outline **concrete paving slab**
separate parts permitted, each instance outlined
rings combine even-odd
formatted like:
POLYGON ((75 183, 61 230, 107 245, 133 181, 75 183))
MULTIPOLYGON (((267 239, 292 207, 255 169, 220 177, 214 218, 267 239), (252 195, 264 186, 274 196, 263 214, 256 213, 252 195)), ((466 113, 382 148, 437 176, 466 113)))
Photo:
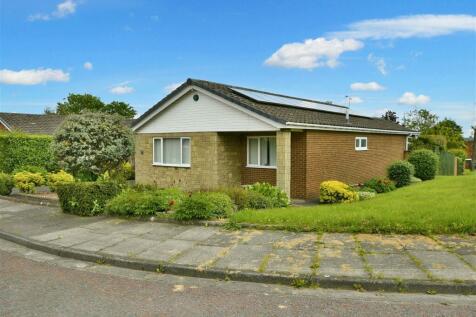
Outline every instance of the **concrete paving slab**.
POLYGON ((384 255, 380 253, 370 254, 365 255, 369 265, 372 269, 375 276, 385 278, 398 278, 403 280, 406 279, 426 279, 427 277, 426 273, 419 269, 415 264, 408 256, 408 255, 402 252, 403 253, 389 253, 384 255))
POLYGON ((179 264, 187 265, 191 265, 199 267, 205 267, 209 265, 216 259, 223 256, 229 248, 214 246, 196 245, 180 254, 173 262, 179 264))
MULTIPOLYGON (((104 235, 96 233, 88 232, 90 233, 74 232, 68 232, 58 239, 49 241, 49 243, 57 245, 64 247, 71 247, 75 245, 83 243, 87 241, 98 239, 104 236, 104 235)), ((69 229, 70 231, 74 229, 69 229)))
POLYGON ((107 247, 102 250, 101 253, 114 255, 126 257, 131 257, 153 247, 159 243, 156 241, 143 239, 134 237, 120 242, 110 247, 107 247))
POLYGON ((476 281, 476 272, 468 266, 455 255, 446 251, 437 251, 415 250, 409 250, 409 252, 421 262, 422 266, 432 274, 436 278, 444 280, 469 280, 476 281))
POLYGON ((321 242, 325 248, 343 247, 344 248, 355 249, 355 241, 352 234, 340 233, 324 233, 321 238, 321 242))
POLYGON ((161 242, 150 240, 148 241, 153 241, 154 245, 148 248, 142 252, 138 253, 135 257, 139 258, 148 259, 159 261, 168 261, 188 249, 193 248, 196 243, 192 241, 182 240, 169 239, 161 242))
POLYGON ((319 267, 318 274, 324 276, 336 276, 357 277, 368 278, 369 274, 365 271, 362 259, 360 257, 355 251, 350 248, 339 246, 340 247, 328 248, 321 248, 319 251, 319 267))
POLYGON ((199 226, 195 227, 192 227, 187 230, 180 233, 174 237, 173 238, 177 240, 199 241, 202 241, 207 239, 218 232, 219 232, 220 228, 208 227, 199 226))
POLYGON ((368 253, 398 253, 402 251, 403 247, 398 236, 387 235, 369 234, 357 234, 356 237, 363 249, 368 253))
POLYGON ((281 231, 271 231, 261 230, 257 230, 255 231, 251 231, 252 235, 249 240, 243 242, 243 244, 254 245, 267 245, 271 246, 273 245, 284 238, 293 236, 293 233, 289 232, 281 231))
POLYGON ((28 210, 32 210, 36 209, 36 206, 34 205, 11 202, 8 202, 0 207, 2 213, 6 212, 11 213, 21 212, 24 211, 28 210))
POLYGON ((131 235, 117 232, 110 234, 104 235, 96 239, 92 240, 79 244, 75 245, 74 248, 75 249, 83 250, 93 252, 97 252, 103 249, 114 245, 125 240, 134 237, 131 235))
POLYGON ((305 250, 312 251, 310 252, 318 250, 317 237, 317 233, 293 233, 285 236, 274 244, 274 248, 284 249, 305 250))
POLYGON ((162 223, 156 223, 153 230, 141 236, 142 238, 147 239, 159 241, 162 241, 173 238, 175 236, 191 228, 188 226, 182 226, 174 224, 162 223))
POLYGON ((451 235, 449 236, 439 235, 435 238, 446 247, 453 250, 457 253, 461 255, 476 255, 476 236, 463 236, 451 235))
POLYGON ((463 258, 471 265, 473 269, 476 269, 476 254, 468 254, 466 255, 462 255, 463 258))
POLYGON ((398 237, 403 247, 408 250, 422 250, 426 251, 439 250, 443 250, 443 247, 434 240, 428 237, 419 235, 399 235, 398 237))
POLYGON ((224 247, 229 247, 236 244, 247 237, 247 231, 229 231, 221 230, 205 240, 199 242, 198 244, 201 245, 217 246, 224 247))
POLYGON ((295 275, 298 274, 312 274, 311 266, 314 253, 302 250, 286 249, 279 249, 277 250, 273 250, 267 262, 265 272, 270 273, 278 273, 295 275))
POLYGON ((92 233, 91 231, 83 228, 77 227, 79 228, 74 228, 63 230, 51 232, 44 234, 31 237, 35 240, 39 241, 46 242, 54 240, 61 239, 65 237, 81 235, 87 236, 92 233))
POLYGON ((263 245, 238 245, 230 250, 226 256, 218 260, 214 266, 214 267, 236 271, 242 271, 247 270, 254 271, 258 271, 260 265, 262 261, 263 257, 270 253, 272 249, 271 246, 263 245))

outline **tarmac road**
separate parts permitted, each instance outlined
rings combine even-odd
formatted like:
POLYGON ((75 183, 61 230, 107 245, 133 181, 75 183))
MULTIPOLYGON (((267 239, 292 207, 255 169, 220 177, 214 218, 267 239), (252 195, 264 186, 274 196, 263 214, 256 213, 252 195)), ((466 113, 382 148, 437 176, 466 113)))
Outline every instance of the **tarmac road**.
POLYGON ((396 294, 319 289, 297 289, 285 286, 191 278, 123 269, 102 265, 66 259, 31 250, 0 240, 0 316, 476 316, 476 297, 459 295, 396 294))

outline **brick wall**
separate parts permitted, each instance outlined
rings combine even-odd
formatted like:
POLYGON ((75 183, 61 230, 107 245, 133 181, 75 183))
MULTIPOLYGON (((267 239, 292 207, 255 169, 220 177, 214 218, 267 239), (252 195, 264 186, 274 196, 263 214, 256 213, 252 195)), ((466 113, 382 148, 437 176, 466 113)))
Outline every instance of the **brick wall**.
POLYGON ((308 131, 304 132, 293 132, 292 161, 292 169, 291 190, 293 198, 302 198, 311 199, 319 196, 319 185, 322 181, 332 179, 338 180, 353 184, 365 181, 374 176, 385 176, 387 166, 392 162, 403 158, 405 146, 405 136, 394 135, 317 131, 308 131), (355 139, 358 136, 368 137, 368 151, 355 151, 355 139))

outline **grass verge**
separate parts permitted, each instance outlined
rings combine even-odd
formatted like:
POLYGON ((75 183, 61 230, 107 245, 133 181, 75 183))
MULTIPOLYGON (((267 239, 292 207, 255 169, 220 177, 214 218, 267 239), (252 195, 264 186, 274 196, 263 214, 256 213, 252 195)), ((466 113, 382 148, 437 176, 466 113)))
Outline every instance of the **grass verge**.
POLYGON ((238 225, 242 223, 250 223, 260 225, 272 225, 279 229, 299 231, 370 233, 427 234, 448 234, 452 233, 471 234, 476 233, 476 172, 468 175, 455 177, 441 176, 433 180, 415 184, 389 193, 379 195, 372 199, 349 204, 319 205, 308 207, 295 207, 260 210, 244 210, 232 215, 230 221, 238 225))

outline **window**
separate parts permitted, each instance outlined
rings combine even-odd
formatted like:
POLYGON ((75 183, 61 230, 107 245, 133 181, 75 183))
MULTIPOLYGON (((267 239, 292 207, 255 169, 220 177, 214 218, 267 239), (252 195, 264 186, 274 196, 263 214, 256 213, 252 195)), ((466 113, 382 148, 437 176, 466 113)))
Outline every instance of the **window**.
POLYGON ((405 147, 405 151, 409 151, 410 144, 411 140, 411 136, 407 136, 406 139, 405 147))
POLYGON ((367 150, 367 137, 356 137, 355 140, 355 150, 360 151, 367 150))
POLYGON ((265 136, 263 137, 248 137, 247 144, 247 166, 249 167, 276 168, 276 137, 270 136, 265 136))
POLYGON ((179 138, 153 138, 153 164, 156 165, 171 166, 186 167, 190 167, 190 138, 183 137, 179 138))

